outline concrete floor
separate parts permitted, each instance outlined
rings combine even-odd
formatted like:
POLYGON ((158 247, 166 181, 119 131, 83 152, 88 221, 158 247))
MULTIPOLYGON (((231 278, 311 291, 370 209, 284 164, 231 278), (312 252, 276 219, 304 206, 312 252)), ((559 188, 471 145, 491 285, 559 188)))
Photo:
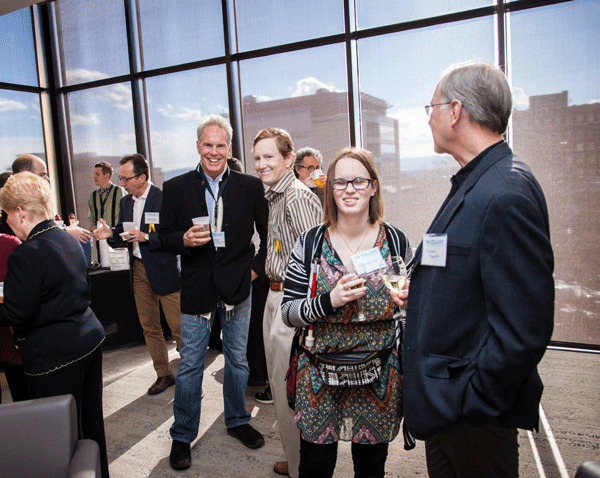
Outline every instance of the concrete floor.
MULTIPOLYGON (((263 387, 247 387, 247 407, 253 417, 251 424, 265 435, 266 445, 258 450, 250 450, 226 433, 223 416, 222 387, 224 362, 222 354, 209 350, 203 388, 205 394, 199 436, 192 448, 192 468, 182 472, 173 471, 168 464, 170 445, 169 428, 172 422, 173 387, 156 396, 148 396, 146 391, 156 377, 144 345, 138 344, 104 352, 104 410, 111 478, 180 477, 230 477, 269 478, 278 476, 272 470, 273 463, 284 459, 277 429, 277 423, 273 405, 258 404, 252 396, 263 387)), ((600 461, 600 354, 596 354, 549 350, 539 368, 546 387, 541 406, 547 421, 540 423, 540 434, 520 431, 520 477, 525 478, 565 478, 574 476, 577 466, 587 460, 600 461)), ((413 451, 404 451, 401 437, 391 444, 386 469, 386 477, 427 477, 423 443, 419 442, 413 451)), ((335 478, 353 477, 349 445, 343 442, 339 449, 335 478)), ((178 355, 172 342, 169 346, 172 369, 177 371, 178 355)), ((4 403, 11 400, 2 374, 0 375, 4 403)))

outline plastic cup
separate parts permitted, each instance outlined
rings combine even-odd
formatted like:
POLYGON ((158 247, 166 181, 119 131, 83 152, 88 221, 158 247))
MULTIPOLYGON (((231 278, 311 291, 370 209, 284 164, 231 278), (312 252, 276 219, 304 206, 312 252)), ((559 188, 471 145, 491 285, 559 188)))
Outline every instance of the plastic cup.
POLYGON ((192 222, 194 226, 199 226, 197 225, 203 226, 203 230, 205 231, 209 230, 210 218, 209 216, 203 216, 201 217, 197 217, 192 219, 192 222))
POLYGON ((319 179, 323 174, 322 170, 320 169, 316 169, 316 170, 312 172, 310 176, 311 178, 319 188, 321 188, 325 187, 325 182, 323 182, 319 179))

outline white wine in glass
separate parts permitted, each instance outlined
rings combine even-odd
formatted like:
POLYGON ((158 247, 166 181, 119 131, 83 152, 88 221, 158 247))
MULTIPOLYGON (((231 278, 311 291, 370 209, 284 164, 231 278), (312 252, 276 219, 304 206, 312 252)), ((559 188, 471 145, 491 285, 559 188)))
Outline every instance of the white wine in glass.
POLYGON ((400 256, 392 256, 390 265, 384 264, 380 271, 380 275, 387 288, 397 293, 404 287, 408 276, 406 266, 403 260, 400 256))

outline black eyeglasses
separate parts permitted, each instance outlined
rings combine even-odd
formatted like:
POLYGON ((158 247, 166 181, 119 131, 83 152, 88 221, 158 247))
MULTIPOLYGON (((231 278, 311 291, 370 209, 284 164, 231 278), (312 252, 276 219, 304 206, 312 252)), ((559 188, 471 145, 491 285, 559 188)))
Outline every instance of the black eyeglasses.
POLYGON ((340 178, 337 178, 332 181, 332 186, 334 190, 345 190, 350 182, 355 190, 362 190, 367 189, 374 180, 369 178, 365 178, 357 177, 352 180, 348 180, 340 178))
POLYGON ((447 105, 451 103, 452 102, 444 102, 446 103, 441 103, 428 105, 424 106, 425 110, 427 116, 430 116, 434 106, 447 105))
POLYGON ((318 168, 314 166, 309 166, 307 167, 303 165, 299 165, 296 167, 306 169, 308 171, 312 173, 313 172, 318 168))
POLYGON ((129 181, 134 178, 136 178, 140 176, 142 174, 138 174, 127 178, 119 176, 118 177, 119 181, 127 183, 129 181))

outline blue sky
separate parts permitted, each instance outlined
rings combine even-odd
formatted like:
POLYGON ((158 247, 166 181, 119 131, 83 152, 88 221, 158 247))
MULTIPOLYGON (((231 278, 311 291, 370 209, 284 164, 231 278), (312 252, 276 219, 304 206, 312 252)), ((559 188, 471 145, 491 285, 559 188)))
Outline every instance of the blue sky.
MULTIPOLYGON (((434 155, 423 105, 428 104, 441 72, 452 63, 478 57, 496 61, 494 19, 483 18, 358 41, 358 67, 361 91, 385 100, 392 105, 387 114, 399 120, 402 158, 418 158, 434 155)), ((600 2, 592 0, 577 1, 515 13, 508 16, 510 69, 508 73, 513 89, 516 108, 526 109, 529 96, 569 91, 570 105, 600 101, 600 29, 596 27, 600 12, 600 2)), ((180 167, 195 156, 195 127, 202 115, 228 111, 224 66, 148 79, 147 84, 153 155, 165 167, 180 167)), ((319 87, 339 92, 347 90, 344 45, 331 46, 240 62, 241 95, 255 95, 260 100, 284 98, 314 93, 319 87)), ((164 66, 169 62, 188 61, 223 54, 223 39, 218 22, 206 21, 194 0, 177 0, 177 8, 167 8, 163 1, 142 1, 142 33, 148 68, 164 66), (157 18, 161 22, 152 24, 151 18, 157 18)), ((239 49, 251 49, 341 32, 341 1, 286 2, 238 0, 239 49)), ((86 28, 66 31, 70 38, 79 38, 81 43, 65 42, 67 78, 75 82, 104 78, 124 73, 127 68, 122 0, 81 0, 94 12, 77 18, 86 28)), ((71 94, 70 101, 75 150, 120 155, 135 147, 129 84, 120 84, 95 90, 71 94)), ((0 41, 11 48, 0 48, 0 81, 32 84, 36 83, 28 8, 0 17, 0 41)), ((8 159, 30 145, 42 145, 38 102, 35 95, 0 91, 0 135, 8 159)), ((407 1, 400 2, 404 9, 391 10, 391 0, 382 1, 377 10, 368 8, 367 0, 359 0, 358 5, 359 27, 375 26, 385 19, 391 22, 409 20, 422 14, 422 7, 407 1)), ((428 15, 445 13, 456 5, 469 9, 490 3, 482 0, 454 1, 436 2, 437 11, 427 10, 428 15)), ((72 0, 60 0, 60 6, 65 16, 71 15, 72 0)))

